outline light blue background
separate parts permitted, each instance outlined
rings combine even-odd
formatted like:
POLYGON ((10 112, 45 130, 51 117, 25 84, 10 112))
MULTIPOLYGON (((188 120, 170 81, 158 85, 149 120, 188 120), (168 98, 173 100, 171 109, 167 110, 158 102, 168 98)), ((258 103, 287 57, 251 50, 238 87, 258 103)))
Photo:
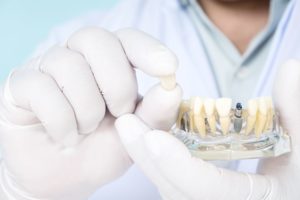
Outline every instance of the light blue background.
POLYGON ((108 9, 117 3, 120 0, 40 0, 0 0, 0 83, 6 77, 11 68, 21 64, 27 58, 40 42, 44 40, 51 29, 52 28, 60 24, 77 16, 84 15, 86 12, 94 10, 108 9))

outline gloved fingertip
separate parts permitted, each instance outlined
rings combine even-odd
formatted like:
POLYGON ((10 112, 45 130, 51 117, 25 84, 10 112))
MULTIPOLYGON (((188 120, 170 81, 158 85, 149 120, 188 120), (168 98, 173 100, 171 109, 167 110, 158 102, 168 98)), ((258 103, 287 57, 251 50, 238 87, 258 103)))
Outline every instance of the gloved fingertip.
POLYGON ((144 122, 136 116, 132 114, 125 114, 117 119, 115 123, 115 126, 117 130, 124 145, 128 145, 132 144, 136 142, 143 137, 140 137, 147 132, 150 131, 150 128, 144 124, 144 122))
POLYGON ((156 129, 165 130, 169 130, 173 126, 175 122, 177 117, 178 111, 182 97, 182 89, 178 84, 173 90, 165 90, 162 86, 158 84, 151 88, 140 103, 137 108, 135 114, 138 116, 152 128, 156 129))

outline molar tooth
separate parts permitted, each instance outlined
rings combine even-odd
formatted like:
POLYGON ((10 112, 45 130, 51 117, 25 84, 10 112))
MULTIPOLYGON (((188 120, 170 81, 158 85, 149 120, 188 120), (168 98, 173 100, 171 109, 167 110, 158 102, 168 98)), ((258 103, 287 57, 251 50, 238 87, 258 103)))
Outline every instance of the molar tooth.
POLYGON ((230 98, 221 98, 216 100, 216 108, 219 115, 219 118, 222 131, 225 136, 228 132, 230 127, 230 113, 232 101, 230 98))
POLYGON ((212 134, 215 134, 216 132, 216 125, 215 108, 215 100, 210 98, 204 100, 204 107, 207 118, 207 121, 208 123, 212 134))
POLYGON ((204 111, 203 106, 204 108, 203 101, 200 97, 196 97, 192 99, 193 105, 194 121, 194 125, 197 132, 203 137, 205 137, 206 133, 206 128, 205 124, 204 111))
POLYGON ((273 121, 274 111, 273 102, 271 97, 265 97, 265 99, 267 107, 267 117, 266 124, 264 130, 265 131, 270 130, 268 129, 272 129, 273 125, 273 121))
POLYGON ((185 100, 183 102, 182 100, 180 107, 177 120, 176 123, 176 127, 179 129, 181 129, 184 124, 182 124, 183 117, 185 113, 187 113, 190 109, 189 102, 185 100))
POLYGON ((254 128, 257 116, 258 104, 257 99, 252 99, 248 101, 248 106, 247 104, 248 112, 247 122, 246 131, 246 135, 248 135, 253 129, 254 128))
POLYGON ((265 98, 259 98, 258 103, 258 112, 256 124, 255 129, 255 133, 256 137, 259 137, 263 131, 267 120, 267 104, 265 98))

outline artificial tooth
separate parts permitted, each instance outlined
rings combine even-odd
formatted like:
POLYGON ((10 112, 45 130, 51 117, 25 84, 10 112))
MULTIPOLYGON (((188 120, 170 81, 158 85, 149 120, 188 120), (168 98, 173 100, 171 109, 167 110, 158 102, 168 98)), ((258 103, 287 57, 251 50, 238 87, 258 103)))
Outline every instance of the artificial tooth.
POLYGON ((161 85, 164 89, 169 90, 171 90, 175 88, 176 86, 176 78, 175 74, 172 75, 160 77, 161 85))
POLYGON ((257 116, 258 104, 257 100, 256 99, 252 99, 248 101, 248 106, 247 104, 248 112, 247 122, 246 129, 246 135, 248 135, 253 129, 254 128, 257 116))
POLYGON ((230 124, 230 114, 232 102, 233 101, 229 98, 221 98, 216 100, 216 108, 219 115, 219 119, 221 127, 221 129, 224 135, 225 135, 229 132, 230 124))
POLYGON ((256 137, 260 137, 260 136, 263 131, 266 124, 267 118, 267 103, 265 98, 259 98, 258 103, 258 111, 256 124, 255 129, 255 133, 256 137))
POLYGON ((204 109, 203 100, 199 97, 194 97, 192 101, 193 102, 193 106, 194 122, 194 127, 199 134, 203 137, 205 137, 206 133, 205 118, 204 113, 204 109))
POLYGON ((205 112, 207 117, 207 121, 208 123, 212 134, 215 134, 216 132, 216 125, 215 108, 215 100, 210 98, 206 99, 205 98, 204 104, 205 112))
POLYGON ((271 97, 266 97, 265 100, 266 100, 267 108, 267 119, 266 124, 264 130, 265 131, 272 129, 273 125, 273 121, 274 111, 273 102, 271 97))
POLYGON ((184 114, 188 112, 189 112, 190 108, 189 103, 188 101, 182 101, 179 109, 178 117, 176 123, 177 128, 183 128, 181 127, 185 125, 182 123, 184 114))

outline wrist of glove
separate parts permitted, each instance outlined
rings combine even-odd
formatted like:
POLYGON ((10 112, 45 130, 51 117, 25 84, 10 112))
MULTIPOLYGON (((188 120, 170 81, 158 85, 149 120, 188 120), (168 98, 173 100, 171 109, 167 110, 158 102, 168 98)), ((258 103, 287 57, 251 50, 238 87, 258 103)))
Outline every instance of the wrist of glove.
POLYGON ((300 192, 298 186, 300 182, 300 137, 299 133, 300 127, 300 105, 299 101, 300 97, 300 62, 292 60, 288 62, 280 68, 276 80, 274 87, 274 96, 275 106, 280 113, 280 121, 289 133, 292 139, 292 153, 275 158, 271 158, 262 160, 258 169, 258 174, 250 174, 232 171, 215 167, 215 166, 192 156, 184 144, 167 132, 152 129, 136 116, 131 114, 125 115, 117 119, 116 124, 117 130, 126 149, 132 159, 157 187, 161 194, 164 200, 196 200, 200 199, 249 200, 258 200, 262 199, 273 200, 280 200, 284 199, 295 200, 300 199, 300 192))

